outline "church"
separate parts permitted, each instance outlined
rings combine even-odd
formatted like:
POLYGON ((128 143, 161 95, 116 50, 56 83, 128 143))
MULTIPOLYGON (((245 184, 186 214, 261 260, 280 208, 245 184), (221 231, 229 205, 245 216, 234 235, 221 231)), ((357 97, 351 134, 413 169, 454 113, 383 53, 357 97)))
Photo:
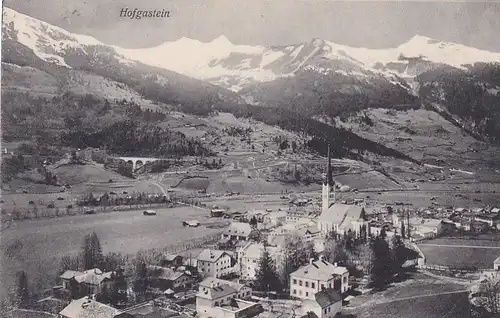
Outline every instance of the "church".
POLYGON ((336 203, 335 184, 332 177, 332 173, 330 152, 330 148, 328 145, 328 161, 322 184, 322 209, 321 214, 318 219, 317 225, 322 234, 326 235, 333 230, 338 234, 342 235, 352 231, 358 237, 362 231, 368 229, 368 224, 364 207, 356 205, 340 204, 336 203))

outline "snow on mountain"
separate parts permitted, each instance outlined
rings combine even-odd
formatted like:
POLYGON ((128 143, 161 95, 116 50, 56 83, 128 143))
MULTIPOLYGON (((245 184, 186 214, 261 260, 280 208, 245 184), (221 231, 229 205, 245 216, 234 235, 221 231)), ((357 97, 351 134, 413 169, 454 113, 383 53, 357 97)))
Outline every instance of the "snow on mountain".
POLYGON ((246 77, 263 81, 275 79, 275 74, 263 68, 281 55, 281 52, 274 52, 262 46, 236 45, 232 44, 225 36, 220 36, 212 41, 206 43, 196 40, 189 39, 184 37, 176 41, 168 42, 156 47, 143 49, 127 49, 115 47, 116 51, 130 59, 139 61, 146 64, 167 69, 189 76, 204 80, 225 77, 237 76, 243 81, 246 77), (221 61, 229 61, 233 58, 237 63, 228 68, 221 61), (252 61, 257 58, 262 59, 257 68, 252 66, 252 61))
MULTIPOLYGON (((202 80, 237 91, 251 84, 270 81, 283 77, 293 76, 298 72, 305 70, 318 70, 323 74, 327 72, 340 72, 354 77, 381 76, 394 83, 398 83, 402 79, 409 79, 439 64, 444 64, 457 68, 477 62, 500 62, 500 53, 489 52, 459 44, 439 41, 423 36, 416 35, 408 41, 395 48, 379 49, 355 48, 315 38, 308 42, 292 45, 271 47, 233 44, 223 35, 209 42, 204 42, 183 37, 175 41, 167 42, 153 48, 129 49, 113 46, 107 46, 116 52, 116 58, 124 64, 129 64, 135 61, 169 70, 194 78, 202 80)), ((3 38, 17 41, 31 49, 40 59, 70 68, 65 59, 66 51, 78 49, 84 53, 87 45, 106 45, 92 37, 70 33, 65 30, 4 7, 3 38)))
POLYGON ((29 48, 39 57, 43 60, 70 68, 66 63, 61 53, 70 48, 76 48, 85 51, 84 45, 105 45, 91 36, 73 34, 61 28, 41 21, 15 11, 4 6, 3 10, 2 39, 8 39, 15 40, 29 48))
POLYGON ((329 68, 333 71, 340 71, 354 76, 379 75, 385 76, 390 82, 397 82, 397 78, 410 78, 436 64, 444 64, 457 68, 464 69, 466 65, 478 62, 500 62, 500 53, 485 51, 459 44, 439 41, 424 36, 417 35, 396 48, 378 49, 357 48, 318 39, 314 39, 308 43, 303 43, 281 47, 273 47, 238 45, 233 44, 223 36, 206 43, 185 38, 172 42, 167 42, 155 48, 131 50, 116 48, 118 52, 131 59, 140 61, 146 64, 162 67, 190 76, 224 86, 236 91, 253 82, 264 82, 292 75, 307 65, 319 65, 322 73, 329 68), (427 68, 411 69, 416 60, 429 64, 427 68), (324 66, 331 61, 331 67, 324 66))

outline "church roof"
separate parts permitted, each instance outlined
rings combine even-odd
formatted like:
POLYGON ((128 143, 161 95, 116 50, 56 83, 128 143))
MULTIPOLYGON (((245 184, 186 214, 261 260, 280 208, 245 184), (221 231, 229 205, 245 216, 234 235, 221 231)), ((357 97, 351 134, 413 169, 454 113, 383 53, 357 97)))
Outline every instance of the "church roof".
POLYGON ((365 220, 365 212, 363 207, 355 205, 339 204, 334 204, 327 209, 323 211, 319 217, 319 221, 331 222, 331 223, 340 225, 349 223, 353 221, 365 220))

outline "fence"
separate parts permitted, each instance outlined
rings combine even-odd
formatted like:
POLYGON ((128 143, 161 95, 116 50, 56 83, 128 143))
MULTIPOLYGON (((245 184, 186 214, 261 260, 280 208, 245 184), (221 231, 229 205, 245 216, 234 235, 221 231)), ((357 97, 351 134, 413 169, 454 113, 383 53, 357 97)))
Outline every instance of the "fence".
POLYGON ((80 206, 71 204, 64 207, 62 206, 56 206, 52 208, 36 206, 30 207, 13 207, 9 210, 3 208, 1 212, 1 222, 9 222, 13 220, 34 219, 52 218, 57 217, 81 215, 88 213, 88 210, 92 210, 92 214, 96 213, 117 212, 124 212, 144 209, 155 208, 175 207, 183 205, 190 205, 196 207, 201 207, 205 205, 195 200, 179 199, 175 199, 174 201, 157 203, 138 203, 118 205, 96 206, 80 206))
POLYGON ((205 236, 184 241, 176 244, 172 244, 167 246, 163 248, 155 248, 146 250, 140 252, 145 259, 147 261, 152 264, 161 264, 161 262, 164 258, 165 254, 174 254, 198 248, 205 247, 209 247, 219 241, 221 237, 222 231, 218 231, 218 232, 206 235, 205 236))

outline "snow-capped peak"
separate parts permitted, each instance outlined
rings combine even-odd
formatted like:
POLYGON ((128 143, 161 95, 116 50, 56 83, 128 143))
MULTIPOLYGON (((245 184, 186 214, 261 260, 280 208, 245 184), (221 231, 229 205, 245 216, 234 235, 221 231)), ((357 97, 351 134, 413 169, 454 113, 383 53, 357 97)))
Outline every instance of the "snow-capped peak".
POLYGON ((79 49, 84 50, 84 45, 102 45, 104 44, 90 36, 74 34, 67 31, 61 28, 28 16, 7 7, 3 7, 3 14, 2 30, 7 32, 2 32, 2 38, 5 39, 14 37, 20 43, 33 50, 34 54, 44 60, 53 62, 62 66, 69 67, 62 56, 61 52, 67 49, 79 49))
POLYGON ((232 46, 233 44, 223 35, 221 35, 210 42, 211 45, 226 46, 232 46))
MULTIPOLYGON (((424 68, 416 68, 414 64, 421 60, 428 61, 425 67, 434 67, 434 64, 445 64, 459 68, 478 62, 500 62, 500 54, 453 43, 435 40, 426 36, 416 35, 404 43, 394 48, 380 49, 356 48, 313 37, 309 42, 276 47, 268 47, 257 45, 244 45, 234 44, 222 35, 210 41, 205 42, 185 37, 150 48, 132 49, 110 46, 117 53, 116 57, 125 64, 134 61, 170 70, 199 79, 208 81, 237 91, 247 84, 272 80, 278 77, 292 76, 309 65, 311 70, 345 71, 351 74, 380 74, 392 79, 395 72, 398 77, 413 77, 424 68)), ((85 52, 90 45, 105 45, 91 36, 74 34, 60 28, 4 7, 3 38, 15 40, 29 48, 43 60, 68 67, 64 59, 68 51, 77 49, 85 52)))

